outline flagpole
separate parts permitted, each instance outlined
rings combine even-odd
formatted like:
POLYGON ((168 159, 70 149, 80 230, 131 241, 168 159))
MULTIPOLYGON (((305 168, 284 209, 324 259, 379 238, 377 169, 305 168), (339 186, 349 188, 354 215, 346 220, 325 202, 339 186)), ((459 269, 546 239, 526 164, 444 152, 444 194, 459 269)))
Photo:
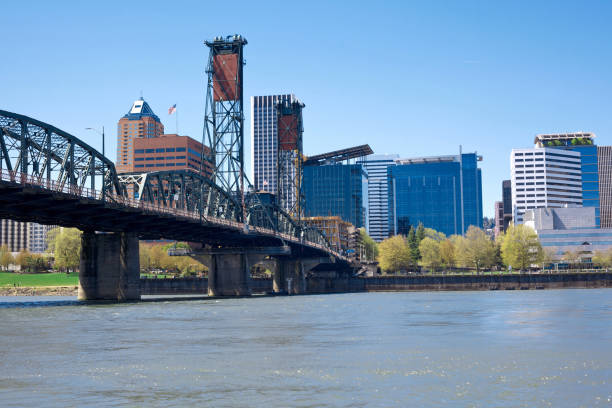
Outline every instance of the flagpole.
POLYGON ((178 117, 179 113, 177 108, 175 112, 176 114, 176 133, 178 137, 179 134, 178 121, 178 117))

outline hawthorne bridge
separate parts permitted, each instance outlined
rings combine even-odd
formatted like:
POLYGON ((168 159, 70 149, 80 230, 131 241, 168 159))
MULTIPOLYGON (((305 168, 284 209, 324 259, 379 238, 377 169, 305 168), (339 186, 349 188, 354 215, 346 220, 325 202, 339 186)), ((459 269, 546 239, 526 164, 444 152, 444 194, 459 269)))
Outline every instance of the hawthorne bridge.
POLYGON ((97 299, 130 300, 140 298, 139 240, 169 239, 201 243, 203 247, 196 256, 209 268, 208 293, 215 296, 244 296, 250 294, 250 267, 266 258, 275 260, 274 291, 287 291, 286 282, 291 281, 290 290, 295 293, 303 293, 305 276, 310 269, 322 263, 336 264, 338 268, 346 268, 349 262, 342 254, 335 251, 321 232, 302 223, 276 203, 261 200, 258 194, 245 188, 242 154, 243 126, 242 101, 242 48, 246 41, 240 36, 232 36, 205 43, 211 48, 207 71, 209 76, 204 136, 212 150, 210 161, 216 167, 211 178, 189 170, 151 172, 142 174, 118 174, 112 161, 76 137, 51 125, 21 114, 0 110, 0 218, 82 229, 79 299, 97 299), (221 69, 228 66, 235 71, 233 77, 221 69), (225 61, 220 69, 219 60, 225 61))

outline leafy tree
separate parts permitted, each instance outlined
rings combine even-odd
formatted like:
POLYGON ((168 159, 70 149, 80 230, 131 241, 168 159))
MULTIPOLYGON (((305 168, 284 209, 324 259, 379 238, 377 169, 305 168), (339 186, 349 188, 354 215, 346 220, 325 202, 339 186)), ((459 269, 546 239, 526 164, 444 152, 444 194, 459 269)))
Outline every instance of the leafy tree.
POLYGON ((441 264, 448 268, 454 267, 456 263, 455 252, 455 247, 453 243, 450 239, 445 239, 439 242, 439 251, 441 264))
POLYGON ((443 233, 430 228, 425 228, 424 230, 425 236, 439 242, 443 241, 446 237, 447 236, 443 233))
POLYGON ((364 258, 367 260, 375 260, 378 255, 378 244, 369 236, 364 228, 360 228, 359 231, 364 247, 364 258))
POLYGON ((604 251, 596 251, 592 259, 593 263, 601 267, 603 267, 607 268, 612 267, 612 248, 610 248, 604 251))
POLYGON ((74 270, 78 268, 80 262, 81 242, 81 231, 75 228, 55 228, 49 232, 47 237, 48 243, 48 251, 53 253, 55 259, 54 268, 62 270, 74 270))
POLYGON ((432 238, 426 237, 419 243, 419 251, 421 255, 421 261, 423 265, 433 270, 439 267, 442 262, 440 254, 440 243, 432 238))
POLYGON ((541 261, 542 265, 542 269, 544 269, 547 265, 552 263, 555 262, 557 249, 555 248, 557 247, 543 247, 542 250, 541 261))
POLYGON ((419 249, 418 248, 419 242, 416 235, 414 228, 411 228, 408 234, 407 240, 410 252, 411 262, 412 264, 416 264, 419 261, 420 257, 419 249))
POLYGON ((26 249, 22 249, 17 255, 15 258, 16 263, 20 266, 21 271, 24 272, 28 271, 31 262, 30 257, 31 257, 31 253, 26 249))
POLYGON ((423 223, 419 222, 418 226, 415 233, 417 242, 417 243, 421 244, 419 243, 424 239, 426 235, 425 230, 423 223))
POLYGON ((508 265, 515 269, 522 270, 527 268, 531 265, 540 263, 543 258, 543 251, 538 239, 536 232, 531 228, 523 224, 516 225, 511 224, 507 229, 501 238, 501 251, 504 264, 508 265))
POLYGON ((151 270, 151 251, 150 246, 140 243, 139 246, 139 259, 140 267, 141 271, 148 272, 151 270))
POLYGON ((459 240, 460 244, 457 249, 463 253, 462 258, 465 265, 471 267, 475 267, 478 274, 481 268, 489 268, 495 265, 496 253, 495 243, 490 239, 482 229, 474 226, 470 226, 467 231, 463 240, 459 240))
POLYGON ((8 270, 8 269, 10 265, 15 263, 15 260, 11 253, 6 245, 4 245, 0 247, 0 268, 5 269, 3 270, 8 270))
POLYGON ((577 263, 581 262, 581 256, 580 252, 576 251, 567 250, 563 255, 561 259, 569 263, 577 263))
POLYGON ((382 241, 379 245, 379 251, 378 260, 381 269, 385 271, 394 271, 392 272, 408 269, 413 264, 409 245, 404 237, 400 235, 396 235, 382 241))

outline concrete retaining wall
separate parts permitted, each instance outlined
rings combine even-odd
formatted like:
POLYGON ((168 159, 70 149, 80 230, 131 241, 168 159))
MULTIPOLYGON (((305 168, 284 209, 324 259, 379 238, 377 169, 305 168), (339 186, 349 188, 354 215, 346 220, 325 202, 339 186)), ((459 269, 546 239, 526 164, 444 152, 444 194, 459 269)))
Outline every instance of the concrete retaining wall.
MULTIPOLYGON (((141 295, 178 295, 182 294, 197 295, 207 295, 208 291, 208 278, 187 277, 185 278, 164 279, 146 278, 140 279, 141 285, 141 295)), ((265 279, 255 278, 250 280, 250 284, 253 293, 267 293, 272 292, 272 279, 265 279)))
MULTIPOLYGON (((431 276, 394 276, 355 278, 321 278, 311 277, 306 280, 307 293, 337 293, 360 292, 393 291, 450 291, 473 290, 525 290, 567 288, 595 288, 612 287, 612 272, 608 273, 582 273, 536 274, 473 275, 431 276)), ((141 295, 206 294, 208 286, 208 279, 202 278, 150 279, 141 279, 141 295)), ((249 281, 253 293, 272 293, 272 279, 254 278, 249 281)))

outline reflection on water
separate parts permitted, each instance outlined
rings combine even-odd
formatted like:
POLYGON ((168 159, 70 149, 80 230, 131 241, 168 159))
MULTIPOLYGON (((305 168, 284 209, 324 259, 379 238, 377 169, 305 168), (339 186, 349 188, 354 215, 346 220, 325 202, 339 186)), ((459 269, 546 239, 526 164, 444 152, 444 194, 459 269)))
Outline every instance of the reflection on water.
POLYGON ((0 400, 3 406, 204 406, 329 407, 446 406, 485 407, 612 406, 612 293, 611 289, 496 292, 382 293, 216 300, 164 301, 125 304, 79 303, 72 298, 0 298, 0 400))

